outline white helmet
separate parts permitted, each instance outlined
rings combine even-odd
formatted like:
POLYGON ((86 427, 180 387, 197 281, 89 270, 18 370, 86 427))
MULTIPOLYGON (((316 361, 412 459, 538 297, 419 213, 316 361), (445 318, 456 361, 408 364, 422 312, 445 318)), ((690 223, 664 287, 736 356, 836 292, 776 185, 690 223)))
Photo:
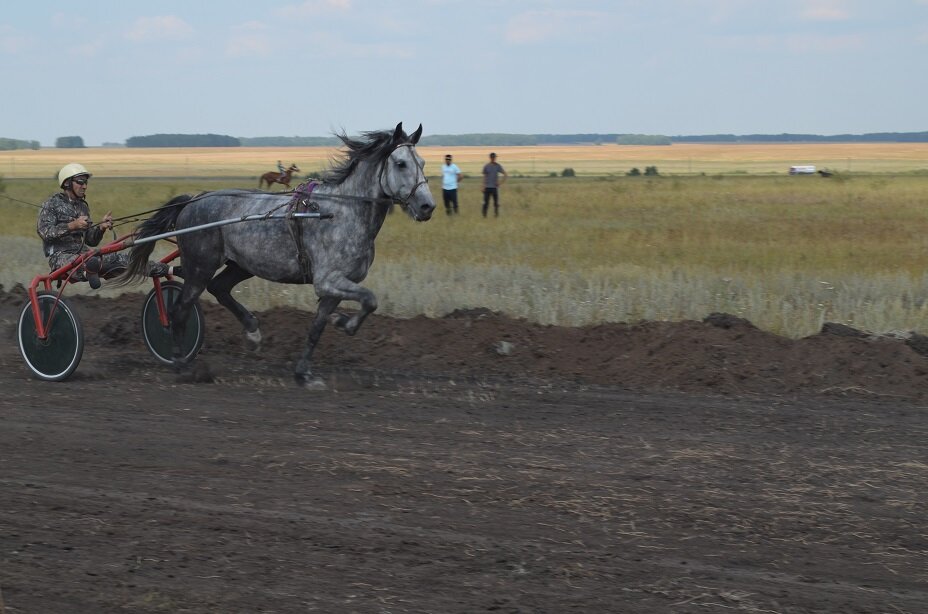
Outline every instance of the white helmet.
POLYGON ((58 178, 59 186, 63 188, 66 181, 67 181, 76 176, 85 175, 88 177, 93 176, 80 164, 74 163, 70 163, 61 168, 61 169, 58 173, 58 178))

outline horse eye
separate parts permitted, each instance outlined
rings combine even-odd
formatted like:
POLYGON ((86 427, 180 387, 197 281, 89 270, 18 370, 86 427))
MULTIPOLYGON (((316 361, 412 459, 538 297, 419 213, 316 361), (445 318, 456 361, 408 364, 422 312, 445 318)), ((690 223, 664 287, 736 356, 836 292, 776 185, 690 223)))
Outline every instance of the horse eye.
POLYGON ((399 168, 404 169, 406 168, 406 162, 401 160, 397 164, 399 168))

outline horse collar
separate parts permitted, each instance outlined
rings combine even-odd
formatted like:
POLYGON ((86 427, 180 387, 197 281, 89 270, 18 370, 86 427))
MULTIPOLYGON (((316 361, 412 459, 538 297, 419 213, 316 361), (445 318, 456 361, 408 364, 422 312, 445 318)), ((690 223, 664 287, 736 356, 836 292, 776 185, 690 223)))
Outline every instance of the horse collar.
POLYGON ((294 195, 288 205, 287 210, 291 212, 298 212, 302 209, 303 210, 313 209, 313 205, 309 200, 313 191, 320 183, 314 180, 310 180, 299 185, 294 191, 294 195))

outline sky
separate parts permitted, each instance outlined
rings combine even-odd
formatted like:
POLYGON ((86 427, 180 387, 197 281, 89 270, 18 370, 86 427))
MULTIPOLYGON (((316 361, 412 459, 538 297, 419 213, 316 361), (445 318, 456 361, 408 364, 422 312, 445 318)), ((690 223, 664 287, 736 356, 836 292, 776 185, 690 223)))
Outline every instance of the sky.
POLYGON ((160 133, 221 134, 239 137, 276 136, 326 136, 391 128, 402 120, 410 132, 422 122, 425 134, 507 133, 524 134, 624 133, 668 135, 809 133, 824 135, 927 131, 928 123, 928 0, 157 0, 95 0, 88 2, 38 0, 5 2, 0 17, 0 137, 34 140, 51 147, 60 136, 81 136, 87 146, 124 142, 129 137, 160 133))

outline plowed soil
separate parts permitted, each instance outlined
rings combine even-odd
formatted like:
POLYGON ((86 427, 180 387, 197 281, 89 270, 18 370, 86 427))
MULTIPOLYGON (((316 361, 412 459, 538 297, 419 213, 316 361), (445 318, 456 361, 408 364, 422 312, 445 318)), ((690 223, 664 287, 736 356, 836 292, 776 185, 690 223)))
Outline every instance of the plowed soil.
POLYGON ((928 611, 928 456, 926 452, 928 373, 924 337, 875 337, 837 325, 800 341, 780 338, 731 316, 716 314, 701 322, 615 324, 584 328, 545 327, 484 311, 458 312, 439 319, 371 317, 354 338, 329 328, 316 352, 315 370, 327 387, 315 391, 294 386, 291 374, 312 314, 285 308, 260 314, 265 341, 259 352, 246 352, 238 323, 223 309, 206 304, 207 339, 193 372, 178 376, 148 355, 140 336, 141 295, 70 299, 83 321, 87 345, 79 369, 67 383, 46 383, 31 377, 18 353, 15 327, 26 293, 15 287, 0 295, 0 612, 23 613, 584 612, 772 612, 915 613, 928 611))

